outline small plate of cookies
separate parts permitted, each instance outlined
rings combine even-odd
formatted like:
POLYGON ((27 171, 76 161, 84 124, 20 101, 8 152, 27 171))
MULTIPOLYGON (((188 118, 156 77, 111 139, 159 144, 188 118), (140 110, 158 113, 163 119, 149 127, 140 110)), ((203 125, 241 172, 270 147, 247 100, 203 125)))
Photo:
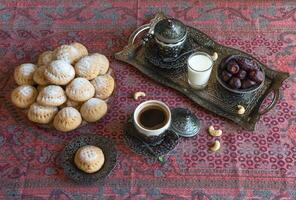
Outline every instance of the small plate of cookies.
POLYGON ((104 180, 110 173, 116 165, 117 153, 114 143, 110 140, 104 137, 96 135, 83 135, 73 139, 68 143, 60 154, 59 161, 61 166, 64 170, 65 174, 70 178, 77 183, 82 184, 91 184, 95 182, 103 182, 104 180))
POLYGON ((114 93, 115 85, 114 74, 112 70, 109 66, 109 61, 106 56, 98 53, 93 53, 89 54, 87 48, 79 43, 75 42, 68 45, 59 46, 55 50, 43 52, 38 58, 37 64, 29 63, 25 63, 18 66, 14 72, 14 77, 15 81, 18 86, 11 92, 11 101, 17 107, 23 109, 29 120, 41 125, 43 127, 53 127, 59 131, 66 132, 71 131, 81 126, 91 122, 95 122, 99 120, 107 113, 108 107, 108 100, 114 93))

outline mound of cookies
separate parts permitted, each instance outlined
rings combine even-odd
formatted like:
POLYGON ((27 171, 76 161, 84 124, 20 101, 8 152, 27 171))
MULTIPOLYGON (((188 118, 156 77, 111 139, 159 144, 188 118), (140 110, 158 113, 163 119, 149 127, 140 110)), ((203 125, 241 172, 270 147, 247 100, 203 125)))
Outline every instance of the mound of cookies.
POLYGON ((64 132, 70 131, 75 129, 81 125, 83 121, 88 122, 95 122, 101 119, 107 112, 107 100, 112 95, 115 85, 115 81, 111 75, 111 71, 108 59, 104 55, 97 53, 89 54, 87 48, 81 44, 76 42, 68 45, 63 45, 57 48, 53 51, 47 51, 42 53, 38 58, 37 64, 27 63, 19 65, 15 70, 14 75, 15 82, 19 86, 13 90, 11 94, 11 100, 14 105, 27 111, 27 116, 30 121, 41 124, 52 124, 58 130, 64 132))

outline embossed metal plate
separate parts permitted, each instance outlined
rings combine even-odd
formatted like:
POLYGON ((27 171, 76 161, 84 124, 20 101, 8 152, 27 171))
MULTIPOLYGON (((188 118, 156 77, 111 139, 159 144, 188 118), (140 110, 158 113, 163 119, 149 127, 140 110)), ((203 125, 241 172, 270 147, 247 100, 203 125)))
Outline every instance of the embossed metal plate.
MULTIPOLYGON (((221 45, 202 32, 192 27, 188 26, 188 37, 192 42, 196 43, 197 51, 203 51, 212 54, 213 52, 217 52, 219 56, 213 67, 212 73, 207 87, 202 90, 196 90, 190 87, 187 81, 187 70, 179 70, 175 73, 169 70, 171 69, 165 70, 155 66, 145 59, 145 53, 147 46, 147 42, 139 42, 134 44, 135 37, 143 30, 149 28, 149 24, 147 25, 143 25, 144 29, 139 28, 132 34, 128 45, 121 51, 115 54, 115 58, 126 63, 130 64, 154 80, 164 85, 172 88, 182 93, 202 107, 234 122, 248 130, 254 130, 256 122, 258 121, 261 115, 267 112, 274 107, 279 98, 279 89, 285 79, 289 77, 289 73, 281 72, 270 69, 255 58, 250 55, 239 50, 221 45), (228 91, 221 86, 216 79, 217 68, 221 60, 231 55, 238 55, 251 57, 256 60, 261 66, 265 73, 265 78, 264 85, 258 90, 254 92, 243 94, 236 94, 228 91), (260 107, 265 98, 272 92, 274 93, 272 103, 262 111, 260 111, 260 107), (237 105, 243 105, 246 109, 245 115, 237 115, 237 105)), ((158 20, 166 16, 160 13, 153 19, 152 18, 150 25, 153 26, 157 20, 158 20)))

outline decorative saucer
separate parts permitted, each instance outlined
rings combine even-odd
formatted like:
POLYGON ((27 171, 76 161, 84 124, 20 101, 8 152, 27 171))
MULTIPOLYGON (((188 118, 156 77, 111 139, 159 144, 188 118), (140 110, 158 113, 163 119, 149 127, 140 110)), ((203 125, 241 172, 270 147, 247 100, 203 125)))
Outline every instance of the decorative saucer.
POLYGON ((104 180, 110 173, 116 165, 117 153, 116 149, 112 141, 104 137, 96 135, 83 135, 73 139, 67 144, 63 150, 60 155, 60 164, 63 168, 66 175, 70 178, 77 183, 84 184, 90 184, 96 182, 103 182, 104 180), (77 150, 81 147, 86 145, 93 145, 98 147, 102 149, 103 153, 104 153, 105 161, 102 167, 98 172, 92 173, 86 173, 77 168, 74 162, 74 157, 77 150))
POLYGON ((139 138, 134 136, 137 131, 132 122, 132 118, 129 118, 124 131, 124 140, 127 146, 133 151, 138 154, 154 157, 159 157, 168 153, 175 148, 178 143, 179 136, 177 134, 170 130, 168 130, 163 139, 159 144, 154 145, 150 145, 139 138))

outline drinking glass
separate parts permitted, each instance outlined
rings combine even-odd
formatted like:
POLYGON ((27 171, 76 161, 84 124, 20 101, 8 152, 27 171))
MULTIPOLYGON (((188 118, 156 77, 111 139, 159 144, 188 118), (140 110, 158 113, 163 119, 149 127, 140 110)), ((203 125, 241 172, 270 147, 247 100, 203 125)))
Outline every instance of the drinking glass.
POLYGON ((208 54, 204 52, 196 52, 192 54, 188 58, 187 62, 188 74, 188 82, 191 87, 195 89, 202 89, 206 87, 211 73, 214 61, 212 57, 208 54))

